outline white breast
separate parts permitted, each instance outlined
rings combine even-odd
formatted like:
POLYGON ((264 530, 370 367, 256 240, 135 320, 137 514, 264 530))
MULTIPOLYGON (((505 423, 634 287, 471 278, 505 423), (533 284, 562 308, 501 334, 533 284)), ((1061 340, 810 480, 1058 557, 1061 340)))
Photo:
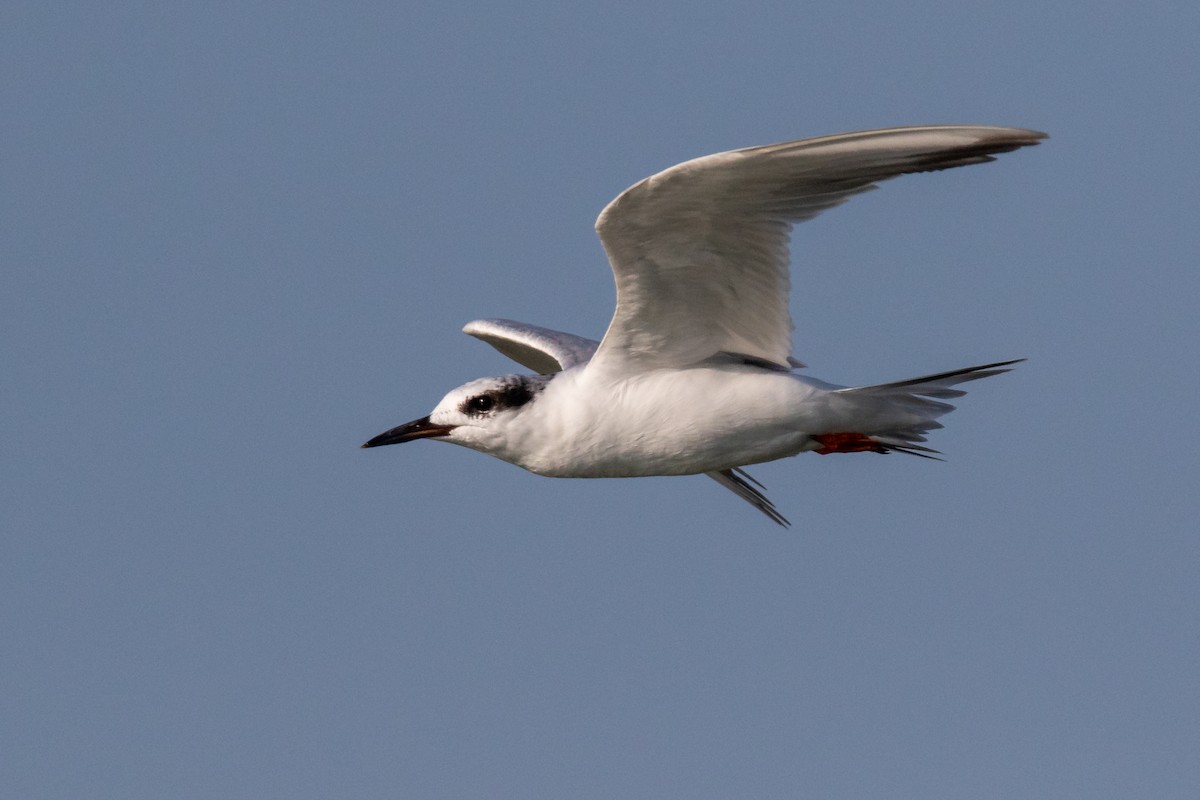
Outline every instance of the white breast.
POLYGON ((794 374, 757 369, 720 367, 646 372, 617 383, 600 382, 580 370, 569 370, 556 376, 515 431, 506 453, 496 454, 533 472, 556 477, 624 477, 695 474, 795 455, 809 441, 806 432, 821 422, 810 415, 824 404, 813 401, 827 392, 794 374))

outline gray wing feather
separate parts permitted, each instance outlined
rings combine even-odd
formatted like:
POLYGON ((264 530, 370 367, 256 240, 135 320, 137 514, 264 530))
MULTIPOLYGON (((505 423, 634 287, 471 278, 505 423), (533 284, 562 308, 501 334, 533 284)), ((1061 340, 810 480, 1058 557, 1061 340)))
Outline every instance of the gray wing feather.
POLYGON ((704 473, 721 485, 733 492, 739 497, 752 505, 774 522, 783 527, 790 527, 790 522, 776 508, 762 491, 765 487, 739 467, 725 470, 704 473))
POLYGON ((463 328, 463 332, 488 343, 500 352, 518 363, 541 374, 551 374, 589 361, 600 343, 594 340, 529 324, 503 319, 485 319, 470 322, 463 328))
POLYGON ((788 307, 789 279, 789 241, 791 227, 901 174, 932 171, 995 160, 993 155, 1036 144, 1046 135, 1030 130, 981 126, 925 126, 850 133, 725 152, 685 162, 637 183, 609 203, 595 224, 612 266, 618 293, 617 308, 591 369, 613 368, 617 373, 689 365, 722 351, 741 353, 780 365, 789 364, 792 325, 788 307))

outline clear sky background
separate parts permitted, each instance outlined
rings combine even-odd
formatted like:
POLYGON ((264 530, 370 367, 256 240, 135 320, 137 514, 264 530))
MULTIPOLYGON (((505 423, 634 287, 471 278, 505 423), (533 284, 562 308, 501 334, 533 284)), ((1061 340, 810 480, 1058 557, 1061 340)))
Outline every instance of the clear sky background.
POLYGON ((1200 556, 1197 410, 1200 9, 1192 2, 1011 3, 5 3, 0 11, 0 362, 3 366, 0 543, 0 795, 10 798, 1197 798, 1200 794, 1200 556), (840 383, 880 382, 1012 357, 1030 358, 1017 372, 977 384, 933 441, 949 462, 869 455, 794 458, 752 470, 795 526, 785 532, 704 478, 580 481, 543 479, 467 450, 424 442, 363 452, 364 439, 429 411, 448 388, 514 367, 458 328, 475 317, 506 316, 599 338, 613 307, 611 276, 591 226, 601 207, 633 181, 685 159, 726 149, 857 129, 941 122, 1016 125, 1049 131, 1049 142, 981 167, 903 178, 795 230, 795 351, 816 376, 840 383))

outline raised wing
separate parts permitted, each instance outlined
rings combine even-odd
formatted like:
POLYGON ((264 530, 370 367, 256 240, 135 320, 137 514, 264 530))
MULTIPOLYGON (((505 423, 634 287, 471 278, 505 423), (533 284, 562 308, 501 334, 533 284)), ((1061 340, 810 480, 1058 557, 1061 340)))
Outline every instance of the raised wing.
POLYGON ((599 344, 594 340, 532 325, 504 319, 485 319, 470 322, 463 328, 463 332, 486 342, 506 356, 520 364, 541 374, 551 374, 589 361, 599 344))
POLYGON ((760 359, 784 367, 789 364, 792 325, 788 309, 790 228, 794 223, 807 220, 882 181, 902 174, 936 170, 991 161, 994 155, 1038 143, 1046 134, 1023 129, 976 126, 929 126, 857 132, 720 153, 680 164, 628 188, 602 211, 595 225, 613 268, 618 294, 616 312, 589 368, 622 374, 655 368, 688 366, 723 351, 760 359))

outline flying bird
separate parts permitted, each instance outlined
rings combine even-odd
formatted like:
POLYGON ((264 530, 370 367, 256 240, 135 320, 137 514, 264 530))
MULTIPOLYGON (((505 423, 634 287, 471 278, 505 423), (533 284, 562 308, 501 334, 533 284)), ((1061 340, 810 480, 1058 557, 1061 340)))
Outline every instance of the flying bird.
POLYGON ((935 459, 938 452, 921 444, 953 405, 944 401, 964 395, 960 384, 1008 371, 1020 358, 877 385, 845 387, 799 374, 802 364, 792 356, 789 298, 789 244, 791 228, 895 176, 989 162, 998 154, 1038 144, 1047 134, 1018 128, 948 125, 861 131, 724 152, 687 161, 645 179, 620 194, 600 214, 595 226, 612 267, 617 289, 617 307, 602 341, 503 319, 473 320, 462 329, 535 373, 480 378, 450 391, 426 417, 395 427, 365 442, 363 448, 430 439, 466 446, 545 476, 587 478, 705 474, 782 526, 790 524, 742 467, 804 453, 898 452, 935 459))

